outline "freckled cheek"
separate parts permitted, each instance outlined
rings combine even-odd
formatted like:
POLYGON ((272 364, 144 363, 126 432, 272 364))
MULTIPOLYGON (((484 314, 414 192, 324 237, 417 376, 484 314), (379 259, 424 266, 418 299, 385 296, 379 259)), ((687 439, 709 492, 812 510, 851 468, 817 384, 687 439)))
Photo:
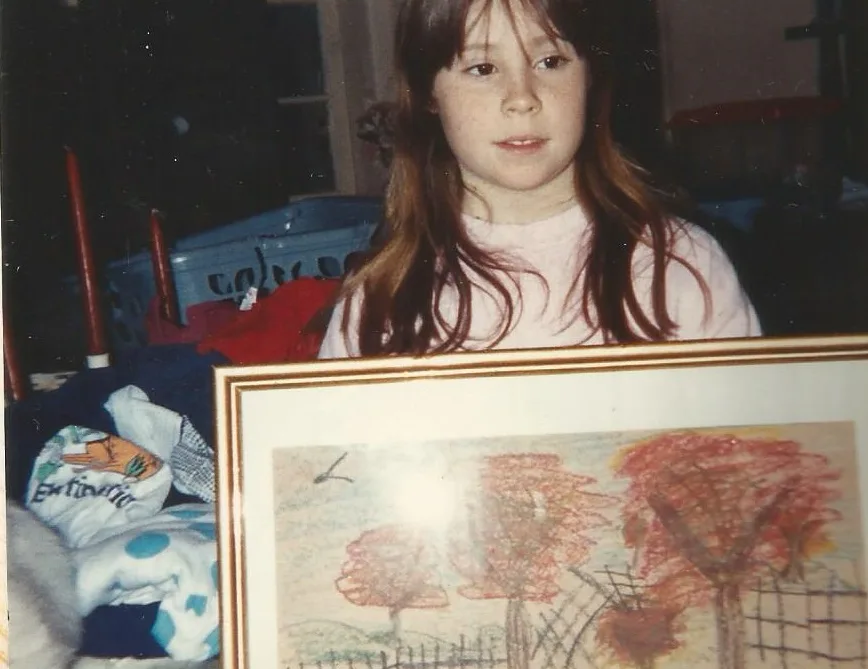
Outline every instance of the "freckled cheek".
POLYGON ((486 113, 470 99, 461 101, 463 104, 452 106, 448 109, 441 109, 441 121, 445 132, 449 135, 461 134, 466 135, 479 132, 489 126, 491 121, 491 115, 486 113))
POLYGON ((559 97, 553 99, 560 113, 564 118, 571 119, 578 119, 583 121, 586 116, 587 110, 586 101, 584 96, 577 96, 574 92, 573 94, 565 93, 559 93, 559 97))

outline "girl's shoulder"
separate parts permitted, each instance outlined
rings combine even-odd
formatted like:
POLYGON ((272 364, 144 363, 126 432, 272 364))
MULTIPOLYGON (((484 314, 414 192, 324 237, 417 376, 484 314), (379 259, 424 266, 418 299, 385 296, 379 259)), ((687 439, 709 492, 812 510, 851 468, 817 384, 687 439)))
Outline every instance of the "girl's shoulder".
POLYGON ((361 292, 357 290, 352 293, 339 298, 332 311, 326 330, 322 339, 317 358, 322 359, 337 359, 357 357, 361 354, 358 347, 359 323, 361 300, 361 292), (344 331, 345 320, 348 325, 344 331))
POLYGON ((670 258, 666 271, 668 300, 674 311, 673 315, 681 327, 680 338, 691 339, 752 336, 760 335, 760 324, 751 301, 744 290, 734 258, 714 234, 694 223, 677 218, 670 221, 670 258))
POLYGON ((674 256, 701 262, 711 263, 728 262, 728 257, 722 245, 714 235, 704 228, 697 224, 682 218, 669 218, 669 229, 671 249, 674 256))
MULTIPOLYGON (((667 253, 667 267, 670 274, 687 270, 687 265, 703 275, 721 265, 729 269, 731 265, 729 256, 715 236, 702 227, 683 218, 672 217, 667 220, 664 230, 667 253)), ((652 245, 648 239, 638 244, 634 253, 633 270, 640 275, 651 271, 654 265, 655 259, 652 245)))

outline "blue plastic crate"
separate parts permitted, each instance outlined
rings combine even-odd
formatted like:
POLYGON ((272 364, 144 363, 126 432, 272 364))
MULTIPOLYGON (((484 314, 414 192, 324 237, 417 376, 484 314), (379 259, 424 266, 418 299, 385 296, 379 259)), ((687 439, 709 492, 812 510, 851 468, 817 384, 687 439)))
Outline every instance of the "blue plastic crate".
POLYGON ((177 251, 187 250, 235 241, 248 237, 294 235, 378 223, 382 216, 382 199, 377 197, 357 196, 321 196, 307 198, 267 212, 211 230, 178 240, 174 247, 177 251))
MULTIPOLYGON (((250 287, 271 291, 283 283, 298 277, 319 276, 336 279, 342 275, 349 254, 367 249, 382 215, 382 202, 377 198, 335 196, 301 201, 287 207, 180 240, 170 251, 170 263, 182 325, 187 323, 186 312, 189 306, 228 299, 239 303, 250 287)), ((145 319, 147 310, 156 293, 151 254, 144 252, 109 263, 103 272, 109 312, 105 321, 113 348, 117 351, 143 347, 147 342, 145 319)), ((80 288, 78 277, 69 277, 64 282, 64 291, 70 295, 63 301, 80 305, 80 288)), ((75 321, 81 322, 80 311, 75 321)))
POLYGON ((761 198, 744 198, 738 199, 700 202, 699 207, 706 213, 714 218, 727 220, 732 225, 744 231, 750 231, 753 226, 754 219, 757 213, 763 206, 765 201, 761 198))

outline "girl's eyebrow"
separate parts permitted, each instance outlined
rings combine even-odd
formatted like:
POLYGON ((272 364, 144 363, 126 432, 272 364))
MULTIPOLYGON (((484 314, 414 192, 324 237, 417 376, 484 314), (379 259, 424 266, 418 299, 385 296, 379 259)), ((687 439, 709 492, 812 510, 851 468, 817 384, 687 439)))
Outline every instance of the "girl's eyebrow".
MULTIPOLYGON (((474 43, 465 45, 462 53, 475 52, 480 52, 485 53, 498 50, 498 42, 488 42, 486 43, 474 43)), ((524 45, 529 51, 539 47, 552 44, 556 44, 556 40, 552 39, 549 35, 543 33, 532 38, 524 45)))
POLYGON ((489 43, 474 43, 474 44, 466 44, 462 50, 462 54, 466 54, 470 52, 477 52, 486 53, 490 51, 493 46, 489 43))

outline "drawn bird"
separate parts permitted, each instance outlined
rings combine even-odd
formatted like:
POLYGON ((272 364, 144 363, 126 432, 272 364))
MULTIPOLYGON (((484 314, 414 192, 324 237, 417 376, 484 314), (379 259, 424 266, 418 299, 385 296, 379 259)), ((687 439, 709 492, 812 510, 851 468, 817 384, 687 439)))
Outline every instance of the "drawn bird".
POLYGON ((352 483, 354 482, 352 478, 338 475, 333 475, 332 473, 339 464, 345 459, 348 454, 345 452, 323 473, 316 476, 313 481, 314 484, 319 484, 331 479, 336 480, 343 480, 352 483))

